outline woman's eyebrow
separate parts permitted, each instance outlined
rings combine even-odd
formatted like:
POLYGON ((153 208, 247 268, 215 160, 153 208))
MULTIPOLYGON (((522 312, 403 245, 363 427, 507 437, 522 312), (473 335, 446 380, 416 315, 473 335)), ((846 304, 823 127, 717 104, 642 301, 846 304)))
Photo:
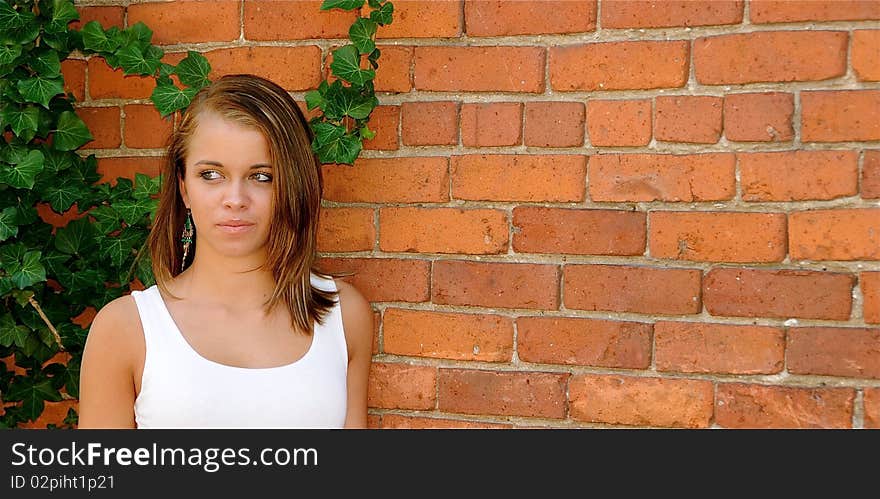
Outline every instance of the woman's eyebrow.
MULTIPOLYGON (((194 166, 201 165, 207 165, 221 167, 225 167, 221 162, 210 160, 200 160, 193 164, 194 166)), ((270 170, 272 167, 272 165, 265 163, 258 163, 258 164, 251 165, 249 169, 269 168, 270 170)))

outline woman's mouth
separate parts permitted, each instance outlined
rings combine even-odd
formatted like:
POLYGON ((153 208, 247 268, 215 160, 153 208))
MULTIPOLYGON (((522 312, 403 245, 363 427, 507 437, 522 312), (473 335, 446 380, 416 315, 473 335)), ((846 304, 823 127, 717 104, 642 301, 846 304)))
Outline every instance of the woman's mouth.
POLYGON ((226 233, 233 234, 237 234, 246 232, 252 229, 255 225, 254 223, 246 221, 234 220, 229 221, 225 221, 216 225, 222 231, 226 233))

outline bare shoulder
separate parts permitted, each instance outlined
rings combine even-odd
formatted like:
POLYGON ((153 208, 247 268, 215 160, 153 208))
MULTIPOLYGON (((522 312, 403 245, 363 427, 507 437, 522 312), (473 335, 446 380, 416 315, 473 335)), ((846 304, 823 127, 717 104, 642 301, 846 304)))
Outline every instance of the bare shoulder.
POLYGON ((373 325, 373 313, 369 301, 351 284, 339 279, 335 279, 336 286, 339 294, 339 300, 346 340, 349 346, 349 357, 353 355, 354 351, 365 349, 369 351, 372 347, 373 325))
POLYGON ((143 333, 136 303, 131 295, 126 295, 113 300, 100 309, 94 318, 90 327, 86 342, 86 348, 97 354, 109 354, 114 353, 122 356, 127 360, 131 360, 143 347, 143 333))

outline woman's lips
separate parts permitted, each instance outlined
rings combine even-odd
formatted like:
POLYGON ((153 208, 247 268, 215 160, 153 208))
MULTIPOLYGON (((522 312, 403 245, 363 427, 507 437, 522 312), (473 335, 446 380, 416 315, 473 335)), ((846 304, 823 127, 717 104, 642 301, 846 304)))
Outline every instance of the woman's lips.
POLYGON ((255 227, 255 224, 251 223, 243 222, 225 222, 216 225, 223 232, 231 234, 236 234, 243 233, 249 231, 255 227))

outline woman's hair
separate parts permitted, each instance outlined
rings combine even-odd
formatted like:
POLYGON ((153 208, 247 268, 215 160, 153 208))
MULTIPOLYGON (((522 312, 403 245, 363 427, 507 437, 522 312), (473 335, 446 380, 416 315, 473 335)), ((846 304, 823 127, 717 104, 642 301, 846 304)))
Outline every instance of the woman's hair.
POLYGON ((332 276, 315 268, 317 231, 323 184, 319 162, 311 149, 312 133, 300 108, 285 90, 271 81, 252 75, 226 75, 199 91, 182 115, 178 126, 169 138, 158 207, 149 238, 153 272, 159 287, 170 296, 167 284, 191 264, 197 239, 195 233, 186 263, 182 262, 183 252, 180 238, 187 212, 179 188, 179 180, 185 176, 185 163, 189 144, 203 113, 210 112, 237 124, 260 131, 268 144, 273 170, 273 193, 274 207, 267 245, 268 255, 264 268, 271 270, 275 283, 273 293, 264 305, 270 310, 281 301, 290 312, 294 328, 310 334, 312 321, 323 324, 323 318, 335 302, 336 292, 322 290, 311 286, 310 272, 322 277, 332 276))

